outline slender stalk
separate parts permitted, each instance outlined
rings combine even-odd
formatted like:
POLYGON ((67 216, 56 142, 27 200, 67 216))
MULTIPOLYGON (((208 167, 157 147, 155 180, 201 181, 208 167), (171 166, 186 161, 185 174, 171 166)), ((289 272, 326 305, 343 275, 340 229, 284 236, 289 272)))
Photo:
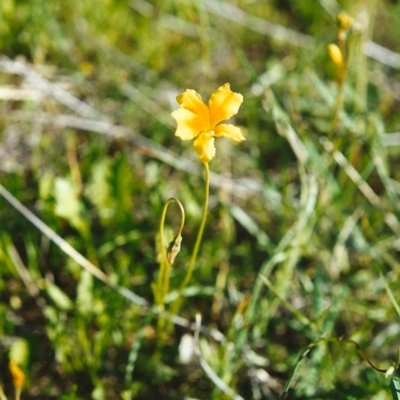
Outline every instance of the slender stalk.
POLYGON ((343 62, 340 66, 337 75, 337 92, 335 108, 332 126, 334 131, 336 129, 339 122, 340 114, 343 108, 344 98, 343 99, 344 84, 349 67, 350 59, 349 54, 350 42, 347 36, 347 32, 345 35, 343 28, 338 31, 342 31, 342 35, 338 34, 338 45, 341 51, 343 58, 343 62))
POLYGON ((177 298, 174 302, 171 308, 171 315, 176 315, 179 311, 180 306, 182 298, 182 294, 184 290, 190 281, 193 273, 197 258, 198 253, 202 239, 203 234, 207 217, 209 197, 210 175, 209 167, 208 163, 203 163, 205 170, 205 197, 203 209, 203 214, 199 229, 196 240, 190 260, 186 275, 180 286, 177 298))
POLYGON ((21 387, 17 387, 15 390, 15 400, 19 400, 21 399, 21 395, 22 389, 21 387))
POLYGON ((357 42, 358 46, 355 50, 356 54, 355 53, 356 59, 354 64, 357 68, 355 72, 355 88, 357 95, 357 105, 359 109, 358 112, 367 112, 367 94, 369 75, 368 60, 364 50, 365 46, 372 38, 375 19, 376 14, 377 0, 358 0, 355 4, 355 11, 357 14, 361 23, 362 28, 360 29, 357 42))
POLYGON ((7 400, 7 398, 4 393, 2 386, 0 384, 0 400, 7 400))
POLYGON ((198 253, 202 239, 203 234, 207 217, 208 210, 209 194, 209 190, 210 176, 209 167, 208 163, 204 163, 205 171, 205 198, 203 210, 203 214, 201 222, 194 247, 191 257, 186 275, 181 285, 178 298, 179 298, 185 288, 188 284, 192 276, 198 253))
POLYGON ((156 302, 159 306, 162 306, 164 301, 164 296, 162 292, 164 277, 165 276, 166 264, 168 263, 165 249, 164 238, 164 228, 166 213, 171 199, 169 199, 164 205, 160 221, 159 234, 159 242, 160 246, 159 250, 160 258, 160 268, 158 276, 157 283, 154 295, 156 302))
MULTIPOLYGON (((163 312, 165 303, 165 297, 168 293, 169 289, 170 273, 172 264, 176 255, 180 248, 181 236, 185 219, 185 212, 182 203, 177 198, 173 197, 168 199, 164 205, 160 220, 159 233, 159 242, 160 246, 159 250, 160 256, 160 268, 157 280, 157 283, 154 288, 154 295, 156 303, 163 312), (170 202, 175 202, 179 207, 181 214, 181 223, 177 235, 170 245, 167 252, 164 241, 164 228, 166 215, 170 202), (171 256, 171 254, 175 249, 175 254, 171 256)), ((164 317, 162 311, 159 316, 158 323, 159 331, 162 332, 164 325, 164 317)))

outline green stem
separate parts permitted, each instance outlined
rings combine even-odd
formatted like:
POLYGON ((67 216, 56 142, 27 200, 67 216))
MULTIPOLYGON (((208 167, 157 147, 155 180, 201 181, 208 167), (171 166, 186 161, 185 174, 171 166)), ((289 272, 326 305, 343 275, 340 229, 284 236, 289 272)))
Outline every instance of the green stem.
MULTIPOLYGON (((205 198, 202 218, 198 233, 189 264, 186 275, 179 289, 178 295, 171 308, 171 315, 176 315, 179 311, 181 304, 182 294, 184 290, 190 281, 193 273, 194 269, 204 230, 207 217, 209 197, 209 191, 210 175, 208 163, 204 163, 205 173, 205 198)), ((170 324, 167 331, 171 328, 171 324, 170 324)))
POLYGON ((193 251, 191 257, 186 275, 180 287, 178 299, 181 297, 182 292, 186 287, 191 279, 196 261, 202 238, 204 230, 207 217, 208 210, 209 194, 209 189, 210 175, 208 163, 204 163, 205 171, 205 199, 204 203, 203 214, 199 230, 197 236, 193 251))
POLYGON ((332 134, 336 130, 339 122, 341 112, 343 108, 344 98, 343 99, 344 84, 348 70, 349 66, 349 53, 348 51, 349 43, 345 43, 344 41, 339 41, 339 47, 341 50, 343 58, 343 65, 339 66, 339 70, 337 73, 337 92, 335 108, 334 115, 332 123, 332 134))
POLYGON ((185 214, 183 206, 179 199, 172 197, 167 200, 164 206, 160 221, 159 233, 160 247, 161 260, 160 265, 160 270, 158 278, 157 288, 158 292, 157 297, 160 301, 159 300, 159 305, 164 305, 164 297, 168 294, 169 286, 169 274, 171 267, 172 262, 168 258, 164 242, 164 228, 166 215, 168 207, 171 202, 175 202, 178 206, 180 210, 181 214, 181 222, 176 238, 181 236, 185 220, 185 214))
POLYGON ((1 385, 0 386, 0 400, 7 400, 7 397, 5 395, 1 385))
MULTIPOLYGON (((179 207, 181 214, 181 221, 179 229, 173 243, 179 238, 179 244, 180 241, 185 219, 185 214, 183 206, 177 198, 173 197, 168 199, 164 205, 160 221, 159 232, 159 236, 160 268, 156 284, 154 290, 155 303, 160 307, 162 312, 164 310, 165 302, 165 298, 168 293, 169 289, 170 273, 173 260, 169 259, 165 246, 164 239, 164 229, 166 214, 170 203, 175 202, 179 207)), ((162 332, 164 325, 164 319, 163 312, 159 313, 158 325, 159 331, 162 332)))

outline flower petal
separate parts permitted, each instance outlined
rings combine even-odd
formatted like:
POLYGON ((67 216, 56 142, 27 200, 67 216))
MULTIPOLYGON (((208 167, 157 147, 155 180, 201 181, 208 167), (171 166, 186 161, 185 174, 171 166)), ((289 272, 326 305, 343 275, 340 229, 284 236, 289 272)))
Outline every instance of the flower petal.
POLYGON ((212 133, 208 132, 202 132, 194 141, 194 148, 200 159, 204 163, 208 163, 215 155, 216 151, 214 143, 215 139, 213 137, 212 133))
POLYGON ((209 101, 210 118, 211 128, 214 128, 219 122, 227 120, 238 112, 239 108, 243 101, 243 97, 242 94, 231 92, 229 83, 227 83, 220 87, 214 92, 209 101))
POLYGON ((238 142, 245 140, 246 140, 241 131, 240 128, 230 124, 221 124, 214 128, 215 136, 216 137, 220 137, 222 136, 227 137, 232 140, 238 142))
POLYGON ((176 99, 180 106, 182 108, 186 109, 199 116, 203 118, 205 126, 207 131, 210 129, 209 124, 210 119, 209 112, 207 105, 201 100, 201 96, 194 90, 188 88, 186 91, 178 95, 176 99))
POLYGON ((184 108, 181 108, 171 113, 172 117, 176 120, 178 125, 176 130, 175 135, 179 137, 183 140, 190 140, 196 137, 205 127, 203 118, 184 108))

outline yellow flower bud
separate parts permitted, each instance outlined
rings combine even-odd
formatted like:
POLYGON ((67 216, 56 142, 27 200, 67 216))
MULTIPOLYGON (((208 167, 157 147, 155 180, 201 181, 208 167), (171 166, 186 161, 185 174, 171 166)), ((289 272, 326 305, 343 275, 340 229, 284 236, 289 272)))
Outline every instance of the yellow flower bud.
POLYGON ((351 28, 354 22, 354 19, 348 15, 344 13, 339 13, 337 16, 337 21, 339 29, 347 30, 351 28))
POLYGON ((24 384, 25 379, 25 375, 22 370, 14 360, 11 360, 9 364, 9 369, 11 373, 13 380, 13 384, 15 388, 22 388, 24 384))
POLYGON ((328 53, 331 59, 335 64, 339 66, 342 65, 343 61, 343 56, 341 51, 339 47, 335 44, 329 44, 327 50, 328 48, 328 53))

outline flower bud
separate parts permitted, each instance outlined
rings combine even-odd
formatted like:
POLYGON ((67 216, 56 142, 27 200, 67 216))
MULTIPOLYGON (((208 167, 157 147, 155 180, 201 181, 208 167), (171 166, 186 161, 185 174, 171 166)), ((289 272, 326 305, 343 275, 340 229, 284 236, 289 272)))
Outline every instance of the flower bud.
POLYGON ((343 13, 339 13, 337 16, 337 22, 339 29, 343 30, 347 30, 351 28, 354 22, 354 19, 348 15, 343 13))
POLYGON ((170 264, 173 264, 175 259, 179 252, 181 248, 182 237, 179 234, 170 244, 168 247, 167 252, 167 259, 170 264))
POLYGON ((342 65, 343 61, 343 56, 341 51, 339 47, 335 44, 329 44, 327 50, 328 48, 328 53, 330 57, 333 62, 334 63, 339 66, 342 65))
POLYGON ((22 370, 14 360, 11 360, 9 364, 9 369, 11 373, 13 380, 13 384, 15 388, 22 388, 24 384, 25 379, 25 375, 22 370))

